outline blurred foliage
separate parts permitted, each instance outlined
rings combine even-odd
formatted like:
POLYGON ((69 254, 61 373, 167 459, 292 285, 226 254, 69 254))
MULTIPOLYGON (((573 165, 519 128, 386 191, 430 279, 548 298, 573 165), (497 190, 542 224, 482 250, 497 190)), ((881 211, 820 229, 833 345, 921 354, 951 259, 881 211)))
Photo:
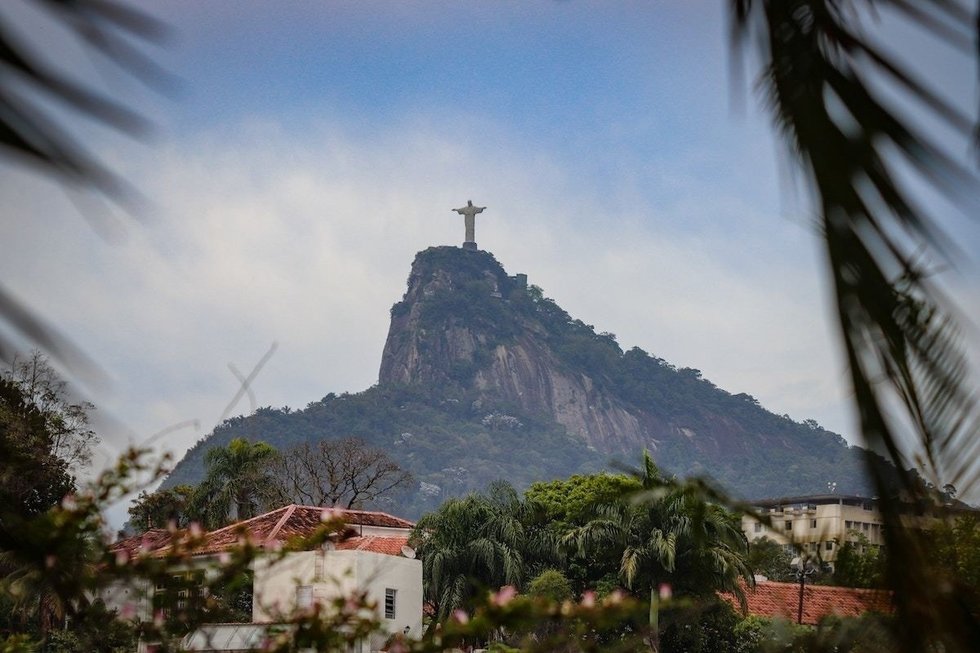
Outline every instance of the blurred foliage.
POLYGON ((844 543, 840 544, 834 564, 834 571, 827 582, 834 585, 859 588, 887 588, 886 575, 887 566, 885 560, 885 551, 877 546, 871 545, 867 537, 862 533, 852 534, 844 543))
POLYGON ((557 603, 572 599, 573 595, 571 585, 562 572, 554 569, 546 569, 532 579, 527 588, 527 594, 532 597, 545 599, 557 603))

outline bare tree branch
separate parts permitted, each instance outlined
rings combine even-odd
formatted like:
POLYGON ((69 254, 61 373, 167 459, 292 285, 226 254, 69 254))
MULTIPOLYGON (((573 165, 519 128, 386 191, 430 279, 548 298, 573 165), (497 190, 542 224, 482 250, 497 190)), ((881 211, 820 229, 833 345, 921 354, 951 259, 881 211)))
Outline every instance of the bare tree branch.
POLYGON ((371 447, 358 438, 345 438, 338 440, 324 439, 315 444, 305 443, 286 451, 275 464, 275 473, 292 501, 306 504, 352 508, 363 507, 411 486, 414 477, 403 469, 382 450, 371 447))

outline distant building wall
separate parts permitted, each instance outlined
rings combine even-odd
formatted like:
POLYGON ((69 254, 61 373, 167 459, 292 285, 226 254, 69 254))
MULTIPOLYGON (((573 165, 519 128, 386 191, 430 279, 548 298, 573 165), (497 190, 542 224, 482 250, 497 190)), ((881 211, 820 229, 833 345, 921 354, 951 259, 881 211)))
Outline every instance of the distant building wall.
POLYGON ((762 502, 755 506, 759 513, 770 518, 771 524, 767 526, 749 516, 742 516, 742 530, 750 542, 765 537, 785 545, 799 545, 804 551, 820 555, 822 560, 833 565, 839 546, 845 542, 857 540, 859 533, 867 537, 870 545, 879 546, 884 543, 882 528, 883 521, 874 499, 850 496, 821 495, 810 497, 800 497, 762 502))

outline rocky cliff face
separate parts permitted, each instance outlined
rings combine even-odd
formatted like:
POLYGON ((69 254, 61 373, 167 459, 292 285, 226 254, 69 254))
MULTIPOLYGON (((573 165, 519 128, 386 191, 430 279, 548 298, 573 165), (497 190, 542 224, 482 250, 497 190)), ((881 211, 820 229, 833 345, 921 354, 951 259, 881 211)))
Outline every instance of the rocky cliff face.
POLYGON ((584 372, 567 365, 551 347, 552 334, 535 309, 534 290, 529 290, 509 276, 490 253, 442 246, 419 253, 414 261, 404 299, 393 307, 391 324, 383 354, 378 383, 383 387, 402 383, 445 384, 475 392, 489 403, 516 406, 523 412, 548 416, 599 450, 631 452, 656 445, 641 418, 584 372))
POLYGON ((355 394, 329 395, 299 411, 262 409, 252 416, 229 419, 189 451, 166 483, 196 483, 202 476, 206 451, 238 437, 261 439, 281 449, 321 439, 355 436, 394 455, 420 481, 416 492, 400 499, 396 510, 413 517, 432 509, 447 498, 482 489, 493 480, 505 479, 518 486, 606 467, 611 460, 637 461, 643 449, 650 450, 659 465, 679 475, 709 474, 735 494, 749 498, 822 492, 832 480, 841 492, 857 494, 867 491, 860 451, 849 449, 843 439, 811 421, 802 423, 769 412, 748 394, 731 394, 703 378, 698 370, 680 368, 636 348, 623 352, 613 336, 575 319, 522 277, 510 277, 490 253, 437 246, 416 255, 403 299, 394 305, 377 386, 355 394))

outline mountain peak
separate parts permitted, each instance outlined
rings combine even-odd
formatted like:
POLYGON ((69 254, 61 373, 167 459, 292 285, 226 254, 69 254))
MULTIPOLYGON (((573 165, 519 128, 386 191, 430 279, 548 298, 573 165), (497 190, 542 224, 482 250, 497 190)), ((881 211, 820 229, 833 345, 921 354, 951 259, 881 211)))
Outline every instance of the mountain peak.
POLYGON ((448 497, 462 495, 501 477, 523 488, 531 482, 600 469, 612 459, 635 461, 645 448, 662 468, 681 475, 710 475, 730 491, 746 499, 822 492, 832 480, 843 493, 859 494, 868 490, 863 474, 863 453, 809 419, 804 424, 766 410, 751 395, 719 389, 695 369, 679 368, 636 347, 624 352, 613 336, 569 315, 522 274, 510 276, 490 252, 456 247, 432 247, 416 254, 403 298, 393 306, 377 385, 357 394, 328 395, 300 411, 261 409, 252 416, 229 419, 187 453, 166 483, 193 482, 201 477, 206 450, 239 437, 262 439, 280 448, 327 438, 357 437, 393 453, 421 482, 416 493, 403 499, 406 514, 418 515, 448 497))

